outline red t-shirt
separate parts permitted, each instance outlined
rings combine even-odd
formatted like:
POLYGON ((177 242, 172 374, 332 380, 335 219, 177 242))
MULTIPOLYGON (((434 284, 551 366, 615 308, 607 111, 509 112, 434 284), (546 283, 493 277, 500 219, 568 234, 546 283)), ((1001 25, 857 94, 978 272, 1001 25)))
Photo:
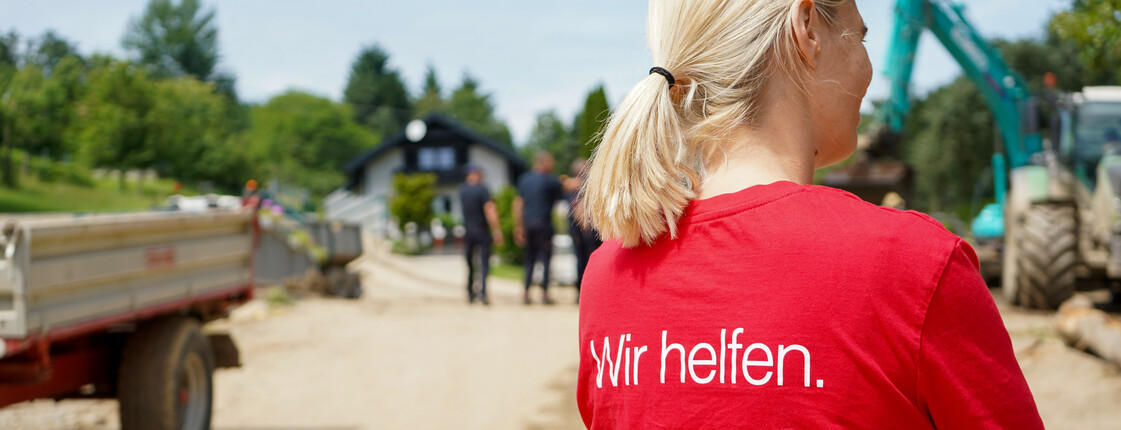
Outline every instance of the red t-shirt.
POLYGON ((580 365, 577 398, 585 424, 590 428, 888 428, 895 429, 1042 428, 1042 423, 993 300, 979 273, 973 248, 923 214, 876 207, 838 189, 778 182, 691 203, 679 224, 679 238, 659 240, 651 246, 627 249, 608 241, 592 257, 583 280, 580 316, 580 365))

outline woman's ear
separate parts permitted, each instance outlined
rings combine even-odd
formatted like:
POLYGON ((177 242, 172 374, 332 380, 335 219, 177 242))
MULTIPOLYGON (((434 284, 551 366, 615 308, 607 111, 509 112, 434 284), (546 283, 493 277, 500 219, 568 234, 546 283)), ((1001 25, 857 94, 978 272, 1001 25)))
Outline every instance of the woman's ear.
POLYGON ((790 16, 795 45, 800 55, 810 67, 816 67, 816 60, 821 52, 821 33, 814 29, 819 20, 814 0, 795 0, 791 7, 790 16))

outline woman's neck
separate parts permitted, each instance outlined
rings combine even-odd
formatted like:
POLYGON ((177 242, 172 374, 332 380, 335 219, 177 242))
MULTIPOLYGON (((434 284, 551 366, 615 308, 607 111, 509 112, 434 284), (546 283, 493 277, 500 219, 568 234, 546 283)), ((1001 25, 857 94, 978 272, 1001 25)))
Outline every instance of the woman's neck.
POLYGON ((699 198, 710 198, 718 195, 737 192, 751 186, 783 181, 789 181, 801 184, 812 184, 815 167, 815 155, 813 125, 793 118, 803 118, 803 115, 793 115, 797 110, 781 104, 767 116, 766 126, 752 128, 742 127, 733 132, 724 143, 726 156, 715 160, 708 173, 699 198))

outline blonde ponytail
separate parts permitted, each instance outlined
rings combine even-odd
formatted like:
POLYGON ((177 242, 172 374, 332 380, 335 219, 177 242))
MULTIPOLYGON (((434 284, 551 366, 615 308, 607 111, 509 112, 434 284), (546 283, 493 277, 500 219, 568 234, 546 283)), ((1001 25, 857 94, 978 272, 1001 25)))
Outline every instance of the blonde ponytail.
MULTIPOLYGON (((677 236, 677 223, 688 203, 699 195, 708 168, 720 157, 722 137, 737 126, 751 126, 760 115, 760 97, 771 72, 806 73, 804 61, 789 47, 793 37, 789 14, 793 0, 650 0, 647 37, 655 63, 671 72, 678 82, 671 88, 665 77, 652 73, 637 84, 609 119, 601 143, 593 155, 587 180, 581 192, 582 222, 596 229, 605 240, 619 240, 625 248, 651 243, 667 233, 672 238, 677 236)), ((816 0, 817 10, 828 23, 834 21, 835 7, 845 0, 816 0)))

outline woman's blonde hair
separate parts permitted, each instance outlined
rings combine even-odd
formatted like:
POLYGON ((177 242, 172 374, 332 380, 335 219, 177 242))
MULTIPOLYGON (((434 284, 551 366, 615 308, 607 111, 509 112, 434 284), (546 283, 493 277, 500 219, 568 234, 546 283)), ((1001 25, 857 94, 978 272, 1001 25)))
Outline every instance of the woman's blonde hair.
MULTIPOLYGON (((626 248, 651 243, 664 234, 676 237, 676 224, 688 203, 698 195, 707 170, 721 152, 720 138, 738 126, 753 126, 761 114, 763 93, 772 73, 787 73, 800 85, 809 76, 809 64, 795 45, 791 10, 795 0, 650 0, 646 37, 656 66, 670 70, 678 83, 670 89, 665 77, 653 73, 638 83, 608 120, 602 142, 594 153, 588 178, 582 190, 583 223, 597 229, 605 240, 619 240, 626 248)), ((816 11, 828 25, 837 21, 836 7, 847 0, 814 0, 816 11)))

